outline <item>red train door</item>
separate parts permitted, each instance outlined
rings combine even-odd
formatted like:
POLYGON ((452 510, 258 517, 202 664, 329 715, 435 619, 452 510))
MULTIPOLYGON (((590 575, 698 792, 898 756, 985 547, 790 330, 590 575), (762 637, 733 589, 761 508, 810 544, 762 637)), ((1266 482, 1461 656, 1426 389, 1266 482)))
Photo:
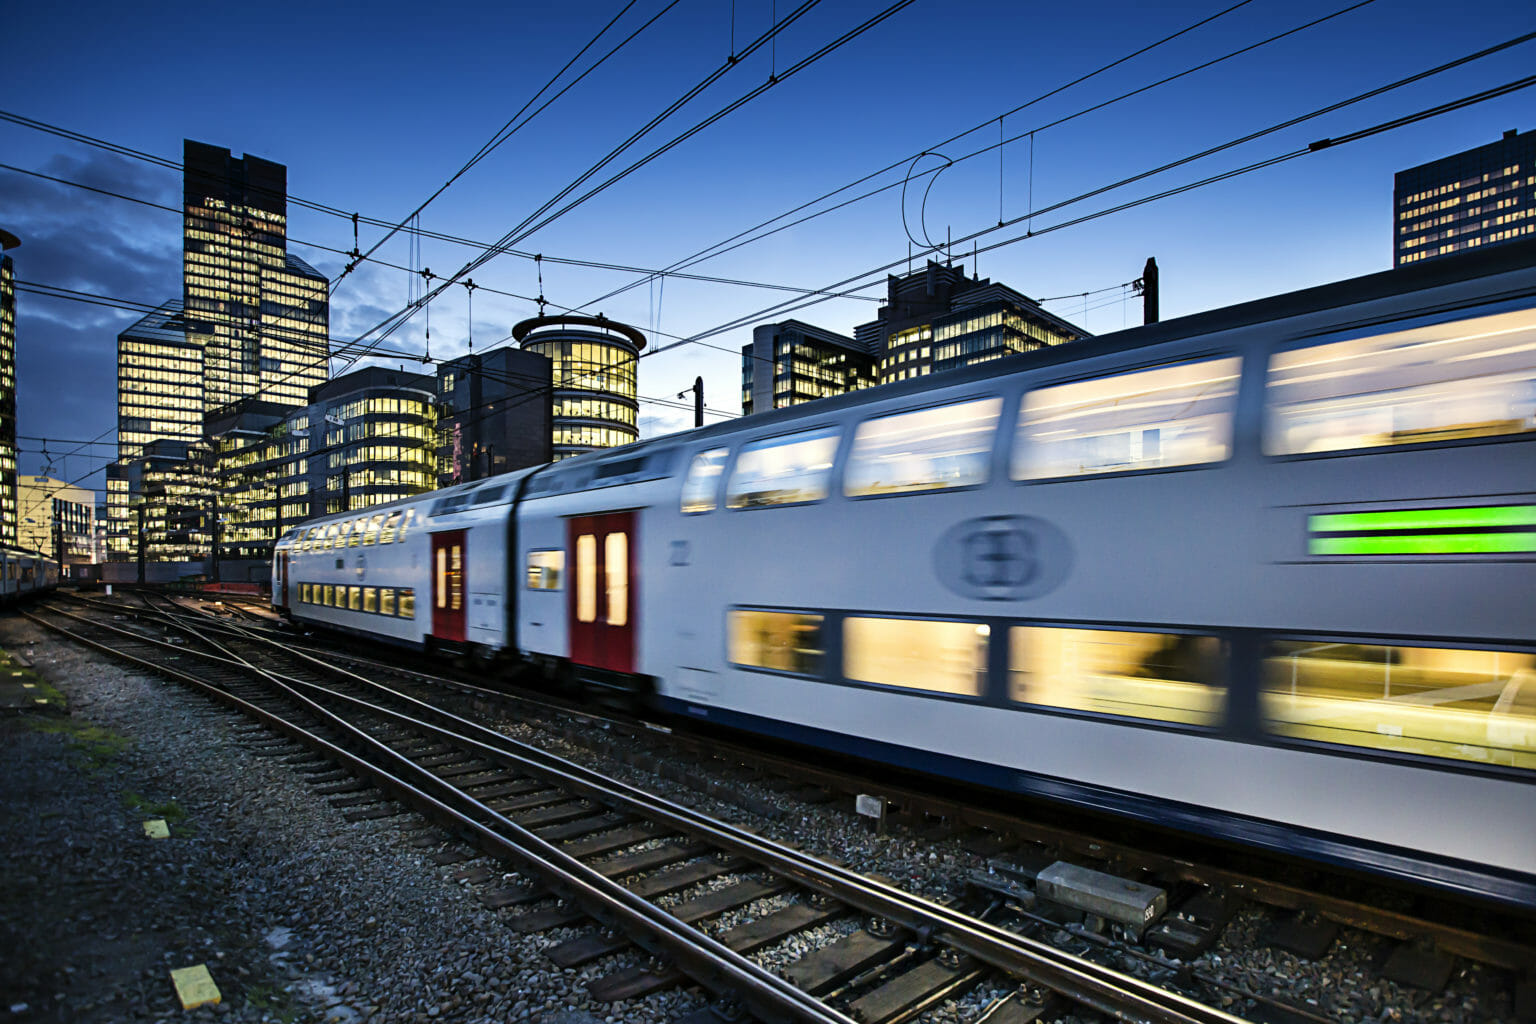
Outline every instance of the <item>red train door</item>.
POLYGON ((432 636, 461 643, 465 638, 465 559, 464 554, 465 530, 434 533, 431 539, 432 636))
POLYGON ((569 588, 569 616, 571 635, 571 658, 574 664, 627 673, 635 672, 635 612, 637 605, 635 563, 635 516, 633 511, 572 518, 568 520, 568 549, 574 570, 574 585, 569 588))

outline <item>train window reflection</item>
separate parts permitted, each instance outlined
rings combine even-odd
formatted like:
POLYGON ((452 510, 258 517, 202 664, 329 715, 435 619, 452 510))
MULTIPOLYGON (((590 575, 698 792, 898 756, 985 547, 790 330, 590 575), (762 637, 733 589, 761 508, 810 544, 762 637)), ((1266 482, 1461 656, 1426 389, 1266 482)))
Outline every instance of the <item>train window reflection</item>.
POLYGON ((605 593, 607 612, 607 624, 614 626, 627 625, 628 599, 628 537, 626 533, 616 532, 607 534, 604 543, 604 561, 605 593))
POLYGON ((1019 413, 1012 469, 1014 480, 1084 475, 1219 462, 1229 455, 1241 360, 1234 357, 1170 366, 1044 388, 1026 394, 1019 413))
POLYGON ((1010 699, 1016 702, 1129 717, 1203 726, 1217 725, 1222 713, 1225 692, 1222 684, 1224 653, 1218 638, 1195 635, 1028 626, 1010 629, 1010 699))
POLYGON ((587 623, 594 622, 596 618, 596 539, 594 534, 584 534, 577 537, 576 550, 576 608, 578 621, 587 623))
POLYGON ((986 683, 986 656, 990 627, 972 622, 915 620, 898 618, 849 617, 844 624, 844 676, 850 680, 973 697, 982 696, 986 683))
POLYGON ((1283 736, 1528 769, 1536 768, 1536 654, 1419 647, 1288 641, 1272 643, 1265 660, 1260 705, 1267 729, 1283 736))
POLYGON ((563 585, 564 563, 565 559, 563 550, 534 550, 529 552, 527 562, 527 588, 537 590, 560 590, 563 585))
POLYGON ((379 533, 378 543, 383 544, 392 543, 395 537, 396 527, 401 515, 399 510, 388 513, 379 533))
POLYGON ((1002 403, 1000 398, 991 398, 875 418, 859 425, 844 476, 844 492, 850 496, 873 495, 974 485, 986 482, 995 431, 1002 403))
POLYGON ((815 501, 826 497, 838 435, 837 428, 827 428, 759 441, 743 446, 737 457, 728 487, 728 505, 737 508, 815 501))
POLYGON ((727 454, 727 448, 718 448, 696 454, 691 461, 682 487, 681 508, 682 513, 695 513, 712 511, 716 508, 719 479, 722 473, 727 454))
POLYGON ((1270 454, 1299 454, 1455 439, 1536 432, 1536 309, 1478 317, 1277 353, 1271 360, 1268 378, 1266 449, 1270 454))
POLYGON ((748 610, 732 610, 727 614, 729 660, 735 664, 803 675, 820 675, 824 650, 822 636, 823 616, 803 613, 748 610))

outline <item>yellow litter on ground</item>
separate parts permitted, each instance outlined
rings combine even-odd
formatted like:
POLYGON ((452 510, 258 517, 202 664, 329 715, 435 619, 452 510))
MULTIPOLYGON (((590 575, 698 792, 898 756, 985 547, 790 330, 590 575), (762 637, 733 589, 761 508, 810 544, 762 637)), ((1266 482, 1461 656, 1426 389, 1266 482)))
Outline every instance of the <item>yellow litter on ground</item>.
POLYGON ((143 827, 145 834, 152 839, 162 839, 169 838, 170 834, 168 826, 164 819, 152 819, 144 822, 143 827))
POLYGON ((170 975, 184 1009, 190 1010, 203 1006, 221 1003, 221 995, 206 966, 201 963, 195 966, 171 970, 170 975))

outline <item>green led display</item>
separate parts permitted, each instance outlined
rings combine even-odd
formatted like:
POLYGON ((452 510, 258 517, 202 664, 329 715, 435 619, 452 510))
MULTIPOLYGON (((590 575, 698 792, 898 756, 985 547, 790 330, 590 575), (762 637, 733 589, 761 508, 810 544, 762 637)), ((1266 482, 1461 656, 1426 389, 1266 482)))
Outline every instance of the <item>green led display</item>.
POLYGON ((1536 505, 1504 505, 1496 506, 1356 512, 1310 515, 1308 551, 1313 556, 1446 555, 1536 553, 1536 505))
POLYGON ((1387 536, 1341 537, 1313 537, 1309 544, 1309 552, 1314 555, 1430 555, 1516 553, 1536 552, 1536 532, 1525 533, 1459 534, 1454 533, 1387 536))
POLYGON ((1418 531, 1491 527, 1536 526, 1536 505, 1501 506, 1326 514, 1309 516, 1309 526, 1313 533, 1391 530, 1414 530, 1418 531))

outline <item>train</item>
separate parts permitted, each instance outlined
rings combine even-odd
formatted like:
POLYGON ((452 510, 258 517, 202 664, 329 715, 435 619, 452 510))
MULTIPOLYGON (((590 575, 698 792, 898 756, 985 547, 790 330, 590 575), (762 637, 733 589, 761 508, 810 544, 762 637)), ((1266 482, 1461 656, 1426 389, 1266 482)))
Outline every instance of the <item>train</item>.
POLYGON ((273 550, 273 606, 295 621, 472 659, 529 661, 576 685, 629 696, 662 713, 1287 855, 1500 904, 1536 908, 1536 396, 1536 244, 1515 242, 672 434, 311 521, 286 531, 273 550))
POLYGON ((0 547, 0 606, 11 607, 25 600, 56 589, 60 578, 59 561, 43 554, 18 548, 0 547))

